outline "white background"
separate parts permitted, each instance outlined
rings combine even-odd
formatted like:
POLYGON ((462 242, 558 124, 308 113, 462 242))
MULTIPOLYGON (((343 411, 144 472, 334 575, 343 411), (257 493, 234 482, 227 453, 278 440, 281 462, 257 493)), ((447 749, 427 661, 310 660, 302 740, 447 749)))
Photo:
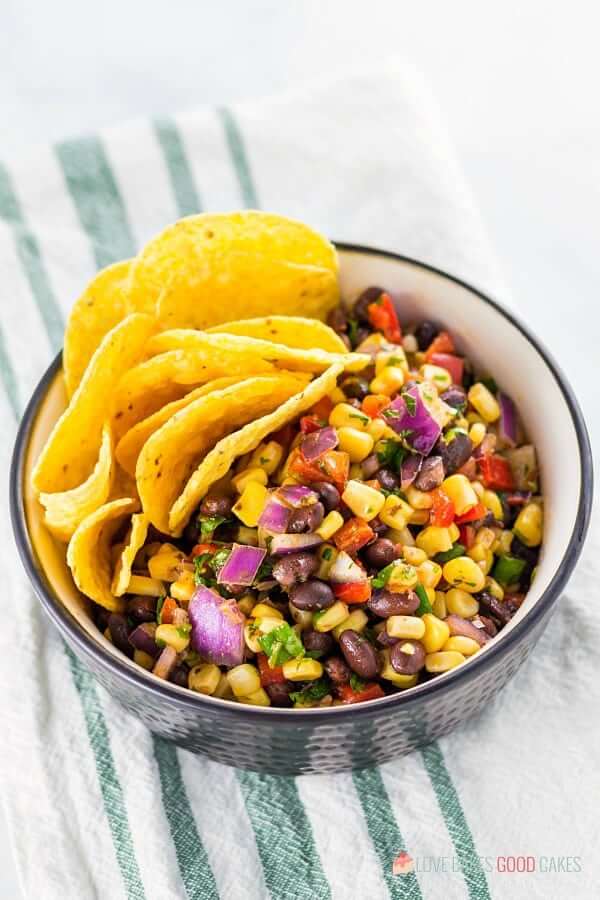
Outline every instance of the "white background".
MULTIPOLYGON (((6 157, 35 142, 57 139, 131 118, 272 93, 328 73, 368 66, 395 55, 409 60, 423 71, 436 95, 512 291, 514 306, 554 353, 576 389, 594 439, 598 434, 600 238, 600 54, 598 48, 600 14, 596 3, 532 0, 498 3, 482 0, 406 3, 399 0, 165 0, 103 0, 94 4, 73 0, 0 0, 0 155, 6 157)), ((13 900, 20 898, 6 837, 0 821, 0 899, 13 900)))

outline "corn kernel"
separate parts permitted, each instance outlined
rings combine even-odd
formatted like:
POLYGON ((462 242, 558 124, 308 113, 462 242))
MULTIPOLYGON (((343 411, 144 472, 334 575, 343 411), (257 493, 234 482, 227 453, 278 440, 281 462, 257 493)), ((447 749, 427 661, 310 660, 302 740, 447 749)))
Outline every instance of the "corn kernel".
POLYGON ((401 674, 396 671, 391 664, 389 650, 385 649, 381 654, 382 668, 381 666, 380 677, 393 683, 398 687, 407 688, 414 686, 417 682, 418 678, 418 674, 410 675, 401 674))
POLYGON ((362 482, 355 480, 349 480, 342 495, 342 499, 355 515, 367 521, 369 521, 377 516, 380 512, 385 502, 385 496, 379 491, 362 482))
MULTIPOLYGON (((256 526, 267 500, 268 494, 267 490, 263 484, 257 481, 249 481, 244 488, 238 500, 231 510, 246 526, 252 527, 256 526)), ((263 469, 260 470, 266 476, 263 469)))
POLYGON ((432 605, 433 614, 440 619, 445 619, 447 615, 447 610, 445 597, 445 593, 441 591, 435 591, 435 596, 432 605))
POLYGON ((242 697, 250 695, 257 691, 261 688, 260 676, 256 667, 248 663, 244 663, 231 669, 226 673, 231 689, 236 697, 242 697))
POLYGON ((248 695, 241 696, 237 698, 243 704, 266 707, 270 707, 271 703, 270 698, 264 689, 262 687, 248 695))
POLYGON ((261 646, 258 639, 261 637, 261 633, 256 624, 248 621, 244 627, 244 641, 249 650, 255 653, 261 652, 261 646))
POLYGON ((428 654, 425 658, 425 667, 428 672, 433 673, 442 673, 448 671, 457 666, 465 662, 465 657, 462 653, 455 651, 442 651, 428 654))
POLYGON ((450 636, 449 626, 446 623, 432 614, 425 613, 421 618, 425 626, 425 632, 422 639, 423 644, 427 653, 433 653, 439 651, 446 642, 450 636))
POLYGON ((483 424, 485 427, 485 424, 482 419, 474 410, 471 410, 466 413, 465 419, 466 418, 469 425, 478 424, 483 424))
POLYGON ((348 403, 338 403, 331 412, 329 418, 329 424, 336 428, 349 427, 364 431, 366 430, 371 420, 367 415, 348 403))
POLYGON ((460 635, 450 637, 448 641, 443 645, 442 651, 456 651, 467 657, 474 655, 480 648, 478 642, 471 638, 460 635))
POLYGON ((312 627, 313 614, 307 610, 301 610, 296 607, 290 602, 288 605, 290 616, 295 623, 299 626, 300 630, 304 630, 312 627))
POLYGON ((398 366, 388 366, 382 370, 370 383, 370 389, 372 393, 390 396, 398 391, 404 383, 405 379, 405 372, 398 366))
POLYGON ((189 646, 191 626, 180 626, 172 624, 162 624, 157 627, 155 634, 155 639, 158 644, 163 642, 174 649, 177 653, 181 653, 189 646))
POLYGON ((457 515, 461 516, 478 504, 478 498, 470 482, 466 476, 461 474, 455 474, 450 476, 443 481, 441 486, 443 491, 449 496, 453 503, 457 515))
POLYGON ((347 402, 347 397, 340 387, 336 386, 329 394, 329 398, 333 404, 338 404, 347 402))
POLYGON ((368 617, 363 609, 354 609, 343 622, 332 630, 332 633, 336 640, 339 640, 340 635, 346 630, 351 629, 359 633, 363 631, 368 622, 368 617))
POLYGON ((387 620, 386 629, 389 636, 399 638, 420 640, 425 633, 425 625, 420 617, 415 616, 401 615, 392 615, 387 620))
POLYGON ((390 590, 396 592, 401 592, 412 589, 418 584, 418 573, 415 567, 401 561, 397 561, 394 565, 389 576, 386 587, 390 590))
POLYGON ((162 544, 158 552, 149 558, 148 563, 148 570, 151 577, 163 581, 173 582, 177 579, 182 570, 182 565, 185 560, 185 554, 172 544, 162 544))
POLYGON ((495 519, 502 523, 504 517, 504 513, 501 501, 496 492, 491 490, 484 490, 481 499, 486 508, 490 510, 495 519))
POLYGON ((408 373, 408 364, 404 350, 400 346, 395 346, 393 350, 381 351, 375 356, 375 372, 377 376, 384 371, 387 367, 399 367, 408 373))
POLYGON ((443 577, 452 586, 470 593, 476 593, 482 590, 485 584, 485 578, 484 574, 477 564, 467 556, 461 556, 446 562, 443 568, 443 577))
POLYGON ((373 418, 370 422, 367 428, 367 432, 372 438, 375 444, 381 439, 387 427, 384 421, 380 418, 373 418))
POLYGON ((254 619, 254 623, 260 630, 261 634, 267 634, 281 625, 281 617, 278 618, 275 614, 262 617, 254 619))
POLYGON ((415 547, 415 541, 413 536, 407 526, 402 529, 390 529, 387 535, 388 539, 395 544, 400 544, 404 547, 415 547))
POLYGON ((478 481, 472 481, 471 485, 477 496, 479 500, 482 500, 485 489, 482 483, 478 481))
POLYGON ((433 382, 438 390, 442 392, 448 389, 452 384, 452 379, 450 373, 446 369, 436 365, 430 364, 426 364, 420 367, 420 373, 425 381, 433 382))
POLYGON ((170 595, 180 603, 187 605, 191 599, 197 587, 195 583, 193 572, 184 571, 179 578, 170 585, 170 595))
POLYGON ((260 444, 253 453, 250 462, 250 467, 260 467, 269 475, 273 474, 277 469, 281 462, 283 454, 283 449, 282 445, 275 441, 271 441, 260 444))
POLYGON ((421 549, 411 546, 403 546, 403 556, 406 562, 414 566, 418 567, 427 560, 427 554, 421 549))
POLYGON ((314 576, 321 580, 328 580, 329 573, 337 557, 338 553, 337 549, 332 544, 324 543, 318 549, 316 555, 318 562, 318 568, 314 576))
POLYGON ((490 576, 487 576, 485 580, 485 589, 493 596, 502 601, 504 597, 504 590, 500 584, 496 580, 490 576))
POLYGON ((417 547, 425 552, 429 558, 440 552, 446 552, 452 548, 453 542, 448 528, 437 526, 428 526, 416 536, 416 543, 417 547))
POLYGON ((474 544, 483 546, 486 549, 491 549, 496 540, 496 533, 490 528, 482 525, 475 534, 474 544))
POLYGON ((469 431, 469 423, 467 419, 463 416, 458 416, 455 420, 455 427, 467 432, 469 431))
POLYGON ((529 547, 535 547, 541 544, 543 533, 543 512, 540 503, 530 502, 522 508, 517 518, 513 527, 513 531, 522 542, 529 547))
POLYGON ((152 669, 155 663, 155 659, 149 654, 141 650, 135 649, 133 657, 135 663, 145 669, 149 671, 152 669))
POLYGON ((230 699, 234 696, 225 673, 221 673, 217 686, 212 695, 213 696, 223 699, 230 699))
POLYGON ((283 665, 283 673, 286 679, 292 681, 299 681, 314 680, 320 678, 323 673, 323 666, 318 660, 307 658, 300 658, 286 661, 283 665))
POLYGON ((432 560, 426 560, 417 567, 418 581, 426 588, 431 588, 435 589, 442 577, 442 567, 432 560))
POLYGON ((469 390, 468 397, 469 402, 486 422, 491 423, 496 421, 500 416, 500 409, 497 400, 483 383, 477 381, 469 390))
POLYGON ((486 435, 486 427, 482 422, 476 421, 471 426, 468 433, 470 439, 474 447, 476 447, 480 445, 486 435))
POLYGON ((323 632, 331 631, 343 622, 349 615, 347 605, 341 601, 338 601, 324 611, 313 614, 313 626, 316 631, 323 632))
POLYGON ((155 578, 151 578, 146 576, 131 575, 127 589, 127 593, 136 594, 146 596, 152 596, 159 597, 165 594, 165 590, 163 582, 155 578))
POLYGON ((221 678, 221 672, 217 665, 211 664, 201 664, 191 669, 188 676, 188 687, 193 691, 208 695, 213 695, 218 686, 221 678))
POLYGON ((250 468, 246 468, 232 479, 232 483, 237 492, 242 494, 247 484, 251 482, 256 482, 262 485, 266 485, 268 480, 267 474, 264 468, 257 466, 250 468))
POLYGON ((242 613, 246 616, 250 615, 255 604, 256 600, 255 596, 249 593, 244 595, 237 600, 238 607, 242 613))
POLYGON ((479 543, 475 543, 467 552, 468 557, 478 564, 485 576, 487 575, 491 569, 494 561, 494 557, 492 551, 479 543))
POLYGON ((316 533, 325 541, 329 540, 342 526, 344 524, 344 520, 341 514, 337 511, 333 510, 324 518, 320 526, 316 529, 316 533))
POLYGON ((413 511, 410 517, 409 524, 418 525, 426 525, 430 520, 430 514, 428 510, 413 510, 413 511))
POLYGON ((460 535, 460 531, 457 525, 453 521, 448 527, 450 537, 453 543, 459 539, 460 535))
POLYGON ((477 600, 465 591, 458 588, 452 588, 446 592, 445 599, 448 613, 460 616, 462 618, 469 619, 474 617, 479 612, 479 604, 477 600))
POLYGON ((416 353, 418 350, 418 343, 416 337, 412 334, 406 334, 403 338, 402 344, 404 349, 406 353, 416 353))
POLYGON ((418 510, 425 510, 431 508, 433 501, 431 494, 419 490, 412 485, 410 485, 405 491, 407 499, 411 507, 418 510))
POLYGON ((283 619, 282 613, 277 609, 271 606, 266 603, 260 602, 253 607, 251 614, 254 619, 263 617, 283 619))
POLYGON ((391 494, 386 497, 382 508, 378 516, 384 524, 391 528, 402 530, 407 524, 413 512, 409 504, 394 494, 391 494))
POLYGON ((512 542, 514 536, 512 531, 508 530, 503 530, 499 535, 496 541, 492 547, 493 552, 499 555, 509 555, 510 553, 512 542))
POLYGON ((348 453, 351 463, 361 463, 371 452, 374 445, 373 439, 368 432, 348 427, 343 427, 338 429, 339 449, 348 453))

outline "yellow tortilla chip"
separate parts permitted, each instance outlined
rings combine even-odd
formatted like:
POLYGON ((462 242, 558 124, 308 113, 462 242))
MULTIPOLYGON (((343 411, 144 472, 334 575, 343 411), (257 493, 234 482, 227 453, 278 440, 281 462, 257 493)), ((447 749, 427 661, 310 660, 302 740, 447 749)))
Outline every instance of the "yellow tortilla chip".
POLYGON ((304 224, 278 215, 255 211, 244 211, 225 214, 203 214, 181 219, 149 242, 139 255, 133 267, 129 286, 128 309, 156 313, 166 327, 185 327, 205 328, 228 320, 267 315, 275 309, 282 314, 299 315, 323 319, 339 302, 338 263, 335 248, 323 237, 304 224))
POLYGON ((139 508, 138 502, 130 498, 123 498, 106 504, 87 517, 78 527, 70 540, 67 551, 67 562, 71 570, 75 583, 80 591, 95 602, 111 611, 122 612, 125 606, 124 601, 114 596, 111 587, 111 546, 113 538, 126 519, 139 508))
POLYGON ((333 365, 301 391, 288 399, 274 411, 250 422, 222 439, 207 454, 188 480, 183 491, 171 508, 169 519, 169 529, 175 536, 181 533, 196 506, 214 483, 226 475, 236 458, 254 450, 266 436, 279 429, 316 403, 320 399, 331 392, 336 386, 338 376, 343 372, 343 366, 338 363, 333 365))
POLYGON ((348 353, 347 348, 342 339, 336 334, 334 330, 319 320, 293 316, 285 316, 275 315, 268 317, 249 319, 226 323, 207 329, 208 333, 223 333, 256 338, 291 347, 305 349, 318 349, 335 353, 348 353))
POLYGON ((156 334, 149 341, 147 347, 148 354, 163 353, 176 350, 211 354, 220 352, 243 353, 249 354, 251 359, 261 359, 288 370, 318 372, 324 371, 334 364, 339 362, 346 371, 359 371, 371 362, 370 356, 351 352, 331 353, 318 349, 303 349, 291 347, 256 338, 225 334, 213 334, 191 329, 175 329, 156 334))
POLYGON ((242 380, 241 375, 228 378, 221 378, 215 379, 191 391, 181 398, 165 405, 151 415, 136 424, 126 432, 117 445, 115 453, 118 462, 126 472, 134 476, 137 459, 143 446, 150 436, 173 415, 193 401, 215 390, 220 390, 242 380))
POLYGON ((133 563, 138 552, 145 543, 149 526, 149 521, 143 513, 135 513, 131 519, 131 525, 122 550, 116 561, 111 587, 112 594, 116 597, 122 596, 127 590, 131 576, 133 563))
POLYGON ((102 432, 102 438, 97 462, 90 476, 80 485, 67 491, 52 493, 41 492, 38 500, 45 508, 44 522, 49 529, 59 540, 69 541, 80 522, 106 502, 111 492, 114 471, 113 452, 113 442, 110 427, 105 423, 102 432))
POLYGON ((36 463, 32 476, 32 484, 37 491, 51 492, 66 491, 83 483, 95 467, 101 443, 103 423, 108 419, 115 387, 123 373, 142 358, 145 345, 155 326, 155 320, 148 315, 134 314, 126 318, 106 334, 93 356, 68 406, 54 427, 36 463))
POLYGON ((143 509, 150 521, 162 532, 169 533, 169 510, 186 486, 188 479, 203 457, 223 437, 249 421, 270 412, 299 390, 299 379, 291 374, 282 372, 277 374, 252 377, 219 391, 214 391, 192 402, 173 416, 145 442, 137 462, 136 479, 143 509))
POLYGON ((97 273, 73 306, 69 315, 64 338, 63 363, 67 393, 70 398, 78 385, 91 358, 105 335, 125 317, 125 295, 131 267, 131 260, 125 260, 108 267, 97 273))

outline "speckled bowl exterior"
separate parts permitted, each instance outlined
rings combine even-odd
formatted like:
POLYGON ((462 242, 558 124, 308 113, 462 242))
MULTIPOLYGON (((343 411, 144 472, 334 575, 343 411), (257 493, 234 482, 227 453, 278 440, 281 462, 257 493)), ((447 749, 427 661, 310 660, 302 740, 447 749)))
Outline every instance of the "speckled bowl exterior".
MULTIPOLYGON (((273 708, 257 708, 197 695, 153 677, 98 641, 76 614, 65 606, 43 563, 26 509, 24 480, 30 439, 41 407, 61 365, 60 356, 55 359, 34 392, 19 429, 11 470, 11 513, 18 551, 35 591, 47 615, 82 662, 131 714, 139 717, 152 731, 194 752, 201 753, 220 763, 276 774, 337 772, 389 761, 447 733, 487 706, 512 677, 536 644, 579 557, 590 517, 593 475, 589 442, 579 407, 564 376, 536 339, 502 307, 470 286, 434 268, 397 255, 367 248, 339 245, 342 273, 361 261, 372 271, 374 262, 441 283, 467 293, 518 330, 555 381, 572 424, 574 447, 579 456, 580 483, 569 488, 578 492, 571 530, 564 540, 564 553, 554 561, 552 573, 534 605, 512 624, 509 632, 457 669, 403 692, 364 704, 298 711, 273 708)), ((452 311, 439 309, 439 318, 452 330, 452 311)))

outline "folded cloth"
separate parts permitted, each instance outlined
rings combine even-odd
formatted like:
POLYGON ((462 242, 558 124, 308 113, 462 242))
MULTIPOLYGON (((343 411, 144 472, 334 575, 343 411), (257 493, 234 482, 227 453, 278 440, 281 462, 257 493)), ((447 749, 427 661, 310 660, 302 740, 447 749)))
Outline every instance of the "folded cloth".
MULTIPOLYGON (((25 897, 47 900, 210 900, 397 898, 591 898, 597 881, 597 819, 591 798, 599 785, 592 748, 600 746, 596 657, 598 626, 589 589, 597 575, 597 533, 538 649, 489 710, 439 742, 398 761, 353 774, 280 778, 229 769, 158 740, 95 683, 42 615, 17 559, 5 514, 0 544, 5 575, 5 614, 0 632, 0 676, 3 687, 2 793, 25 897), (393 875, 392 861, 404 849, 412 859, 413 872, 393 875), (533 859, 534 873, 511 873, 513 856, 533 859)), ((0 346, 2 458, 6 472, 17 421, 34 385, 60 344, 67 310, 95 269, 133 254, 147 238, 178 217, 198 211, 259 207, 301 218, 336 239, 376 245, 423 259, 495 293, 501 285, 477 214, 431 100, 415 74, 392 66, 277 99, 141 122, 45 148, 0 167, 0 346)))

